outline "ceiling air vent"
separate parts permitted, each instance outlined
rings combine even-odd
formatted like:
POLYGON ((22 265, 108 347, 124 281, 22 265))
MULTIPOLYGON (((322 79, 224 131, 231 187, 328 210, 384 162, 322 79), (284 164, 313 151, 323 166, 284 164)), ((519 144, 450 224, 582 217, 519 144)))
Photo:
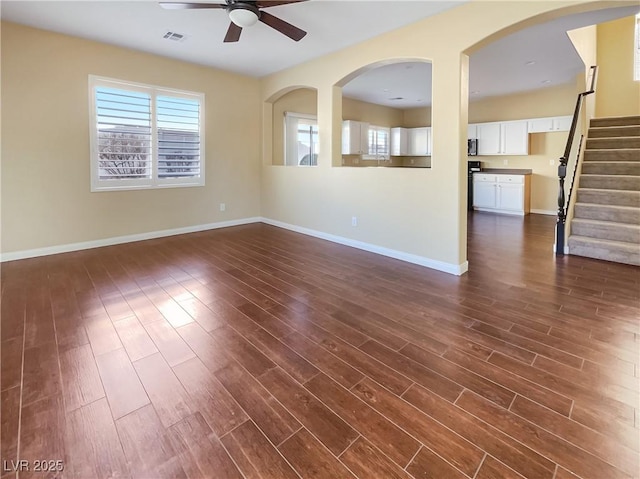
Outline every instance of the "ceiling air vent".
POLYGON ((169 40, 175 41, 178 42, 182 42, 186 40, 187 36, 182 34, 170 31, 168 31, 164 34, 163 38, 169 40))
POLYGON ((404 100, 404 97, 393 97, 388 99, 391 101, 397 101, 404 100))

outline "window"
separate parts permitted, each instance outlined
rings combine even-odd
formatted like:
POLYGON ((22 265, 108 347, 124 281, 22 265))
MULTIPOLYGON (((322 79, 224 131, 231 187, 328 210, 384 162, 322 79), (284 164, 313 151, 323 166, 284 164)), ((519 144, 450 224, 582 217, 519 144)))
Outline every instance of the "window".
POLYGON ((317 166, 318 146, 318 129, 316 116, 297 113, 285 112, 285 165, 290 166, 317 166))
POLYGON ((91 191, 139 189, 184 186, 204 186, 204 94, 186 92, 90 76, 89 81, 91 113, 91 191))
POLYGON ((375 126, 371 125, 368 130, 368 154, 363 156, 363 159, 370 160, 390 160, 390 128, 375 126))
POLYGON ((635 25, 634 48, 634 81, 640 81, 640 14, 637 14, 635 18, 635 25))

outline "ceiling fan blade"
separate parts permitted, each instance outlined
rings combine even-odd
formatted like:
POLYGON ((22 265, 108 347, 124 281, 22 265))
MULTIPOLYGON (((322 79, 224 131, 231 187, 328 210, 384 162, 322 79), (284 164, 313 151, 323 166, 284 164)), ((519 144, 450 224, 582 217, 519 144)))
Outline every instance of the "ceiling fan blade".
POLYGON ((237 42, 239 39, 242 31, 242 27, 240 27, 231 21, 224 39, 225 44, 226 43, 233 42, 237 42))
POLYGON ((269 26, 287 36, 295 41, 299 41, 308 33, 287 22, 264 11, 260 11, 260 16, 259 20, 269 26))
POLYGON ((187 9, 225 9, 229 6, 226 4, 198 3, 188 3, 166 2, 161 2, 159 3, 162 8, 174 10, 187 9))
POLYGON ((275 6, 302 2, 308 0, 260 0, 255 2, 257 7, 260 8, 266 8, 275 6))

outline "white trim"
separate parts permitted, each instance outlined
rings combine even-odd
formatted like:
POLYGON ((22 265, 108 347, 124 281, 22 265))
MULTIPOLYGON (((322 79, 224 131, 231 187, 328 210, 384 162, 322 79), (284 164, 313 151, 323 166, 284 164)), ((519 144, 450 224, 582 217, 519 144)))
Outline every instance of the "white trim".
MULTIPOLYGON (((566 245, 564 247, 564 254, 569 254, 569 247, 570 246, 566 245)), ((552 250, 555 255, 556 251, 556 243, 553 244, 553 248, 552 250)))
POLYGON ((0 262, 4 262, 36 257, 69 252, 138 241, 209 230, 261 222, 261 217, 252 217, 242 219, 225 221, 207 224, 164 230, 136 234, 68 244, 47 247, 6 253, 0 254, 0 262))
POLYGON ((468 261, 458 265, 435 260, 425 257, 387 248, 372 244, 356 240, 294 225, 263 217, 261 221, 267 224, 329 241, 386 256, 440 271, 459 276, 468 271, 468 261))
POLYGON ((531 208, 530 213, 537 214, 548 215, 553 216, 557 215, 557 211, 550 210, 532 209, 531 208))

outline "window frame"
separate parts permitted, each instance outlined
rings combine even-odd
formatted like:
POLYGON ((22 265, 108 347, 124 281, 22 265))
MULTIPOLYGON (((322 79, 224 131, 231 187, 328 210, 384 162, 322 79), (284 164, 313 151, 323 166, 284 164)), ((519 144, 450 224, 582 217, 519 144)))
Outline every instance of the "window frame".
POLYGON ((391 128, 382 126, 374 125, 369 125, 367 133, 367 144, 369 153, 362 155, 362 160, 371 161, 389 161, 391 157, 390 153, 391 128), (379 131, 384 131, 387 136, 387 154, 377 154, 377 144, 376 138, 379 131), (371 131, 374 131, 374 136, 373 145, 376 153, 370 153, 372 145, 369 141, 371 131))
POLYGON ((206 162, 205 151, 205 94, 134 82, 93 75, 89 75, 89 99, 90 155, 91 192, 121 191, 205 186, 205 166, 206 162), (151 141, 151 178, 124 179, 100 179, 99 174, 98 136, 96 91, 98 87, 112 88, 146 94, 150 95, 151 141), (158 138, 157 100, 158 96, 166 96, 197 101, 199 105, 198 121, 200 174, 196 177, 170 178, 160 178, 158 174, 159 169, 158 138))
MULTIPOLYGON (((284 138, 283 136, 284 159, 283 166, 306 167, 318 167, 317 160, 315 165, 300 165, 298 160, 295 164, 287 162, 291 153, 291 146, 289 142, 291 134, 289 123, 290 119, 296 121, 300 119, 305 120, 310 120, 315 121, 316 127, 318 126, 317 119, 317 115, 294 112, 286 111, 284 114, 284 138)), ((294 137, 297 146, 298 130, 297 132, 297 128, 294 137)), ((310 155, 316 154, 317 153, 313 153, 313 147, 312 145, 310 155)), ((318 151, 319 149, 319 130, 318 132, 318 151)))

